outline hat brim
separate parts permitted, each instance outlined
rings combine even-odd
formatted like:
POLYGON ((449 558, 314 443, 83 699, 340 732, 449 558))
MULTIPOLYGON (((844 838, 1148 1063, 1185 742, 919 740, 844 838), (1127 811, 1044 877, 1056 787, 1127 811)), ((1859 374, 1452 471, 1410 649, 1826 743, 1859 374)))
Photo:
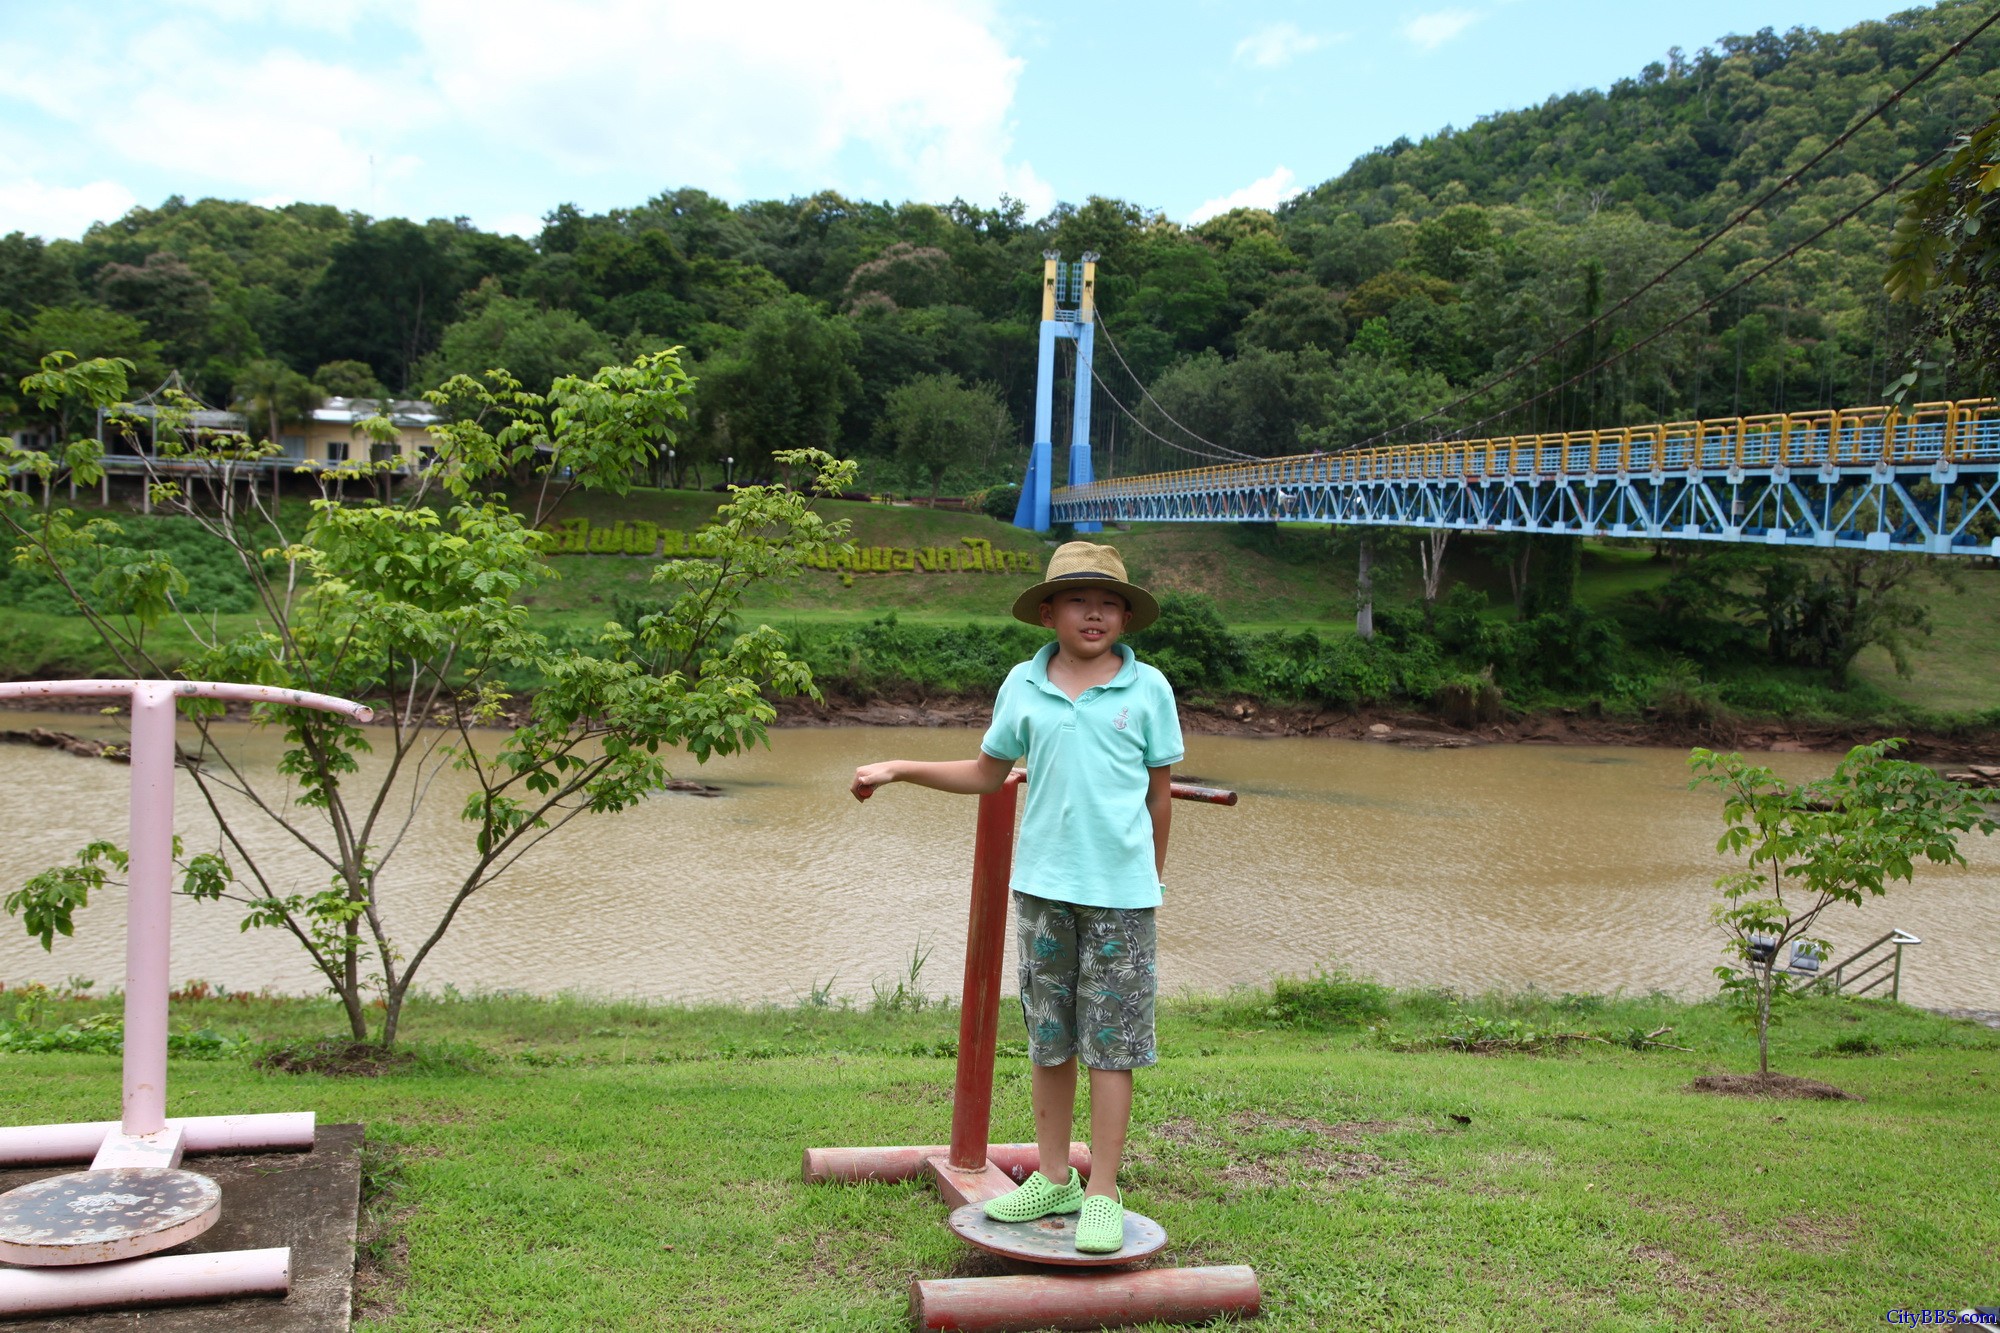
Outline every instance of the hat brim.
POLYGON ((1014 619, 1038 627, 1042 626, 1040 608, 1042 603, 1059 592, 1101 589, 1112 591, 1125 598, 1132 615, 1125 632, 1136 632, 1149 626, 1158 619, 1160 612, 1158 603, 1151 594, 1135 585, 1108 578, 1086 577, 1072 577, 1045 581, 1026 590, 1016 599, 1012 609, 1014 619))

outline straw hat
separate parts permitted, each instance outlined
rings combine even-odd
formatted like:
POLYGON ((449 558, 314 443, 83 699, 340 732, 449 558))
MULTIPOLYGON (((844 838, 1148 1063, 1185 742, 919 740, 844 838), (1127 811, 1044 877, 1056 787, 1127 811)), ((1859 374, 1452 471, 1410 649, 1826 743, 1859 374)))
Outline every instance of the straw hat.
POLYGON ((1042 624, 1040 612, 1041 603, 1061 591, 1097 588, 1112 590, 1125 598, 1132 613, 1127 632, 1137 632, 1154 622, 1159 616, 1159 605, 1149 592, 1128 581, 1123 561, 1114 547, 1075 540, 1061 545, 1051 556, 1045 580, 1022 593, 1011 608, 1015 619, 1038 627, 1042 624))

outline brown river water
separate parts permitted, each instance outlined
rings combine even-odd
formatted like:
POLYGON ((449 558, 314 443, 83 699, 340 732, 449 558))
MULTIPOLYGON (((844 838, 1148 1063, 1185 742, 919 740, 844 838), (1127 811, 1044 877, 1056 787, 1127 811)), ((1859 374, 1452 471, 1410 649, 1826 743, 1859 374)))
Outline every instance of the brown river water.
MULTIPOLYGON (((1234 809, 1177 803, 1160 933, 1163 991, 1209 992, 1339 965, 1391 984, 1710 994, 1722 938, 1710 920, 1720 823, 1714 794, 1689 792, 1680 750, 1523 746, 1417 751, 1356 741, 1192 736, 1184 772, 1241 792, 1234 809)), ((956 995, 962 966, 975 801, 899 785, 860 805, 844 791, 854 765, 874 759, 971 757, 979 733, 962 729, 825 728, 775 731, 770 749, 675 771, 727 788, 719 799, 665 793, 628 813, 576 822, 469 903, 420 976, 420 988, 625 996, 677 1001, 794 1001, 818 985, 865 1002, 873 984, 894 985, 916 948, 930 949, 922 990, 956 995)), ((1931 869, 1862 909, 1831 908, 1823 929, 1839 955, 1897 926, 1925 940, 1906 956, 1903 998, 1928 1006, 2000 1009, 2000 840, 1973 837, 1966 869, 1931 869)), ((47 750, 0 745, 10 835, 0 846, 0 892, 100 837, 125 840, 127 768, 47 750)), ((273 931, 239 932, 233 904, 175 903, 172 975, 237 989, 309 993, 315 979, 290 941, 273 931)), ((406 954, 434 920, 467 846, 456 815, 465 793, 444 775, 393 860, 384 903, 406 954)), ((11 920, 0 921, 0 983, 91 978, 107 989, 122 978, 123 891, 110 889, 78 917, 77 935, 47 954, 11 920)), ((324 888, 324 870, 262 834, 254 846, 294 892, 324 888)), ((214 846, 215 830, 186 774, 180 777, 177 826, 191 851, 214 846)), ((122 738, 123 718, 13 713, 9 722, 122 738)), ((246 725, 230 727, 227 741, 245 762, 270 772, 277 740, 246 725)), ((1774 754, 1768 761, 1789 778, 1828 772, 1834 755, 1774 754)))

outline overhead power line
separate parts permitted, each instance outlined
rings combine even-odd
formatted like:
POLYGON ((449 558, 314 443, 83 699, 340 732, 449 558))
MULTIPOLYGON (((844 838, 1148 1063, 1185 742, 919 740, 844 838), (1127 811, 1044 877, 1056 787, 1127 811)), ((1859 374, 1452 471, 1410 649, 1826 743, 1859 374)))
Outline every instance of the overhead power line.
POLYGON ((1525 362, 1429 412, 1361 440, 1349 448, 1359 449, 1445 414, 1514 379, 1586 335, 1684 267, 1844 145, 1859 131, 1890 109, 2000 19, 2000 10, 1996 10, 1902 86, 1845 130, 1810 160, 1787 174, 1781 181, 1742 209, 1682 257, 1611 307, 1525 362))

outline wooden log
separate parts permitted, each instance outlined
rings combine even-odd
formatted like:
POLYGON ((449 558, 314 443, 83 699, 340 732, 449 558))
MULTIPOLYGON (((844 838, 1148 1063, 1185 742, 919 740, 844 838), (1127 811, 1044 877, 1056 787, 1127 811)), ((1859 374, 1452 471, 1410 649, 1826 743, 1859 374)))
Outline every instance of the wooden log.
POLYGON ((960 1333, 1023 1333, 1039 1329, 1095 1330, 1156 1321, 1180 1324, 1202 1323, 1226 1316, 1249 1318, 1258 1315, 1262 1295, 1254 1272, 1249 1266, 1221 1266, 914 1281, 911 1285, 912 1327, 919 1330, 954 1330, 960 1333))

